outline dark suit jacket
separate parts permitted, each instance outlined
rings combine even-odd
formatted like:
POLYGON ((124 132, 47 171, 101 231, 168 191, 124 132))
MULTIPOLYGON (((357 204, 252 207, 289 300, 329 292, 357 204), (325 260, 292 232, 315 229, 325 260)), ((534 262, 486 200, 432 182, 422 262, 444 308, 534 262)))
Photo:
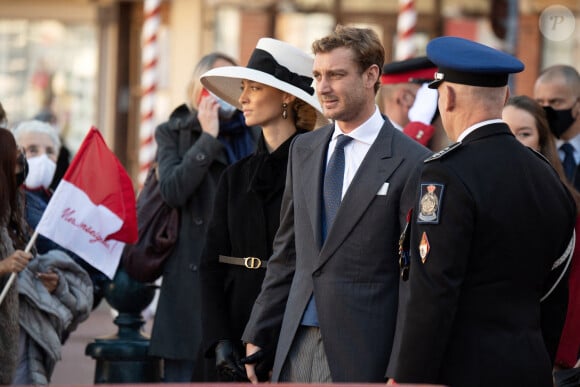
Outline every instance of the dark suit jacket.
POLYGON ((427 194, 422 190, 415 205, 411 234, 410 294, 402 324, 397 330, 397 336, 401 335, 400 351, 392 353, 398 360, 393 377, 400 383, 431 383, 455 386, 552 386, 551 363, 541 334, 540 299, 545 291, 544 284, 553 262, 563 253, 570 239, 576 218, 574 202, 551 166, 539 155, 519 143, 512 135, 507 125, 499 123, 482 127, 467 136, 458 147, 426 163, 421 178, 421 185, 437 185, 439 214, 431 223, 419 219, 421 197, 427 194), (423 263, 420 254, 420 245, 427 254, 423 263))
POLYGON ((266 345, 280 333, 273 371, 273 381, 277 381, 310 296, 314 293, 321 332, 333 382, 383 382, 391 349, 397 304, 399 278, 397 244, 401 228, 402 212, 411 205, 412 199, 400 197, 405 185, 417 170, 430 151, 395 129, 386 121, 349 187, 323 245, 321 241, 321 187, 328 144, 333 130, 331 125, 297 137, 290 149, 286 186, 282 202, 281 221, 274 243, 274 253, 270 259, 264 282, 242 339, 260 346, 266 345), (376 195, 385 183, 389 184, 387 195, 376 195))

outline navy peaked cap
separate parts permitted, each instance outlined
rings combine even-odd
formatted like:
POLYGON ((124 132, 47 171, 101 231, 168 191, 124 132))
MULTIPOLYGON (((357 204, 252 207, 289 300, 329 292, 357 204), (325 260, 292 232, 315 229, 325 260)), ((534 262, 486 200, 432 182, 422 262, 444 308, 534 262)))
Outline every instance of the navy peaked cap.
POLYGON ((457 37, 446 36, 433 39, 427 44, 427 56, 438 68, 434 81, 429 84, 429 88, 436 88, 444 81, 475 86, 498 87, 507 85, 509 74, 523 71, 524 65, 521 61, 511 55, 485 45, 469 40, 457 37))

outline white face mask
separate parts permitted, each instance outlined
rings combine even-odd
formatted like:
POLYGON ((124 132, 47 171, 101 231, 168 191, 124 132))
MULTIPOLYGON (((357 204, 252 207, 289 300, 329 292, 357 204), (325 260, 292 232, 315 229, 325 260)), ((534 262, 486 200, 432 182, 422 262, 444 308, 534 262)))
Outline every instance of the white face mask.
POLYGON ((41 188, 48 189, 52 181, 56 168, 56 163, 49 158, 45 153, 41 155, 27 159, 29 171, 24 184, 29 189, 39 189, 41 188))

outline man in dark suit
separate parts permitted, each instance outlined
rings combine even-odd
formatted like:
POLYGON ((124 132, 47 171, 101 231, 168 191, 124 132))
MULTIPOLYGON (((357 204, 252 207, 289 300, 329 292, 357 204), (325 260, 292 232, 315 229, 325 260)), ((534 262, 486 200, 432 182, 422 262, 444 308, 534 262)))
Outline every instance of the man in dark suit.
POLYGON ((455 144, 426 160, 417 189, 419 193, 411 216, 409 240, 403 238, 403 256, 410 253, 409 280, 409 296, 396 334, 401 346, 391 355, 398 361, 391 375, 398 383, 430 383, 457 386, 552 386, 551 362, 541 334, 540 301, 544 294, 545 281, 551 269, 567 259, 571 252, 575 219, 575 204, 550 164, 540 155, 519 143, 500 119, 503 106, 509 94, 507 84, 508 74, 523 71, 524 65, 514 57, 478 43, 455 37, 443 37, 432 40, 427 47, 427 55, 440 68, 431 86, 438 88, 440 109, 445 130, 455 144))
POLYGON ((382 117, 374 100, 384 59, 384 50, 376 34, 370 30, 338 26, 332 34, 313 43, 315 56, 313 73, 319 99, 326 117, 335 120, 332 124, 297 137, 290 148, 286 186, 281 209, 281 223, 274 241, 274 252, 268 263, 266 276, 243 336, 246 345, 248 378, 256 383, 254 364, 262 348, 279 335, 272 377, 273 382, 384 382, 393 338, 398 296, 398 268, 397 243, 404 220, 403 211, 413 204, 410 196, 401 196, 408 179, 418 178, 418 168, 431 152, 394 128, 382 117))
POLYGON ((580 76, 574 67, 566 65, 555 65, 544 69, 534 84, 534 99, 543 106, 552 132, 557 139, 556 143, 562 165, 569 181, 574 185, 576 189, 580 191, 580 174, 578 166, 580 161, 580 76))

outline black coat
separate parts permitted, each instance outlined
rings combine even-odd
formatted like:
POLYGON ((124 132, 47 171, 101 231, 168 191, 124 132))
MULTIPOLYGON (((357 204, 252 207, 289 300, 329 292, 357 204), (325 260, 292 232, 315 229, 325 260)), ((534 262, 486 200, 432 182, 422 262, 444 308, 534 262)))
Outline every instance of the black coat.
POLYGON ((260 291, 265 272, 264 268, 254 269, 218 262, 218 255, 237 257, 256 257, 266 261, 272 253, 272 243, 279 224, 281 200, 284 188, 289 145, 293 137, 285 142, 272 153, 268 153, 263 138, 260 141, 256 153, 230 166, 223 174, 218 185, 213 213, 201 262, 202 310, 203 345, 207 357, 213 356, 216 342, 221 339, 229 339, 241 345, 241 336, 252 309, 255 300, 260 291))
POLYGON ((412 221, 410 245, 411 259, 409 282, 410 292, 402 324, 396 332, 401 337, 400 350, 391 356, 398 358, 393 377, 399 383, 430 383, 457 386, 552 386, 551 362, 541 334, 540 300, 545 290, 544 285, 552 264, 565 250, 573 231, 576 215, 574 202, 553 169, 545 159, 519 143, 512 135, 507 125, 499 123, 479 128, 465 138, 461 144, 425 162, 412 221))

